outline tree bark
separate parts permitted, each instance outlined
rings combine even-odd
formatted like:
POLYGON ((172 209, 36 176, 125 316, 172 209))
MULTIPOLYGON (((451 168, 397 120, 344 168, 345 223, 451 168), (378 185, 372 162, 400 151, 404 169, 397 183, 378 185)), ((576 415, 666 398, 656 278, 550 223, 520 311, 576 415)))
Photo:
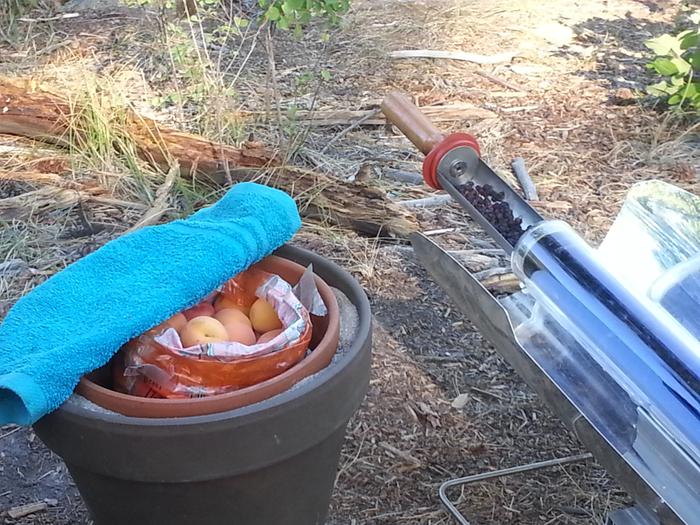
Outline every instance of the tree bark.
MULTIPOLYGON (((132 142, 139 157, 166 173, 174 160, 179 163, 182 176, 204 178, 217 184, 247 180, 255 180, 286 191, 296 199, 302 216, 326 221, 331 224, 351 228, 363 234, 404 237, 417 229, 417 222, 414 216, 391 201, 382 190, 361 182, 348 182, 308 170, 280 165, 276 155, 259 142, 247 141, 239 147, 213 142, 200 136, 167 128, 128 109, 119 109, 123 113, 118 132, 132 142)), ((71 140, 80 145, 80 116, 85 108, 59 95, 26 83, 0 79, 0 133, 23 136, 63 146, 69 145, 71 140)))

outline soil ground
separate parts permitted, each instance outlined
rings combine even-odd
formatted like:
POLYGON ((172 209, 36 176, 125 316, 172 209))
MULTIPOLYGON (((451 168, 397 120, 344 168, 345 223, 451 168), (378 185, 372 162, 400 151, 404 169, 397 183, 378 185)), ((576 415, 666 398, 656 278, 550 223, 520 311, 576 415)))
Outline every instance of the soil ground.
MULTIPOLYGON (((471 105, 489 117, 469 120, 457 117, 439 125, 447 131, 467 128, 479 138, 484 159, 510 180, 509 163, 514 156, 524 157, 541 198, 535 204, 546 217, 565 219, 592 242, 600 241, 632 183, 658 177, 696 192, 700 153, 688 125, 635 98, 634 92, 650 82, 643 40, 674 29, 681 2, 618 0, 487 1, 356 0, 346 22, 325 45, 314 28, 300 41, 278 32, 268 41, 263 34, 247 34, 237 49, 221 48, 218 56, 229 57, 240 74, 236 82, 237 112, 263 112, 261 119, 243 126, 269 142, 303 131, 305 142, 290 161, 345 178, 368 178, 398 201, 432 194, 426 188, 393 182, 387 175, 397 171, 419 173, 421 156, 404 138, 383 127, 338 125, 307 128, 303 120, 287 119, 294 111, 372 110, 386 93, 396 89, 410 93, 421 106, 471 105), (448 60, 390 58, 389 51, 421 48, 465 51, 487 55, 513 51, 513 60, 491 66, 448 60)), ((417 263, 409 246, 396 240, 367 238, 325 224, 307 223, 295 242, 330 257, 353 273, 367 289, 376 321, 371 385, 364 405, 349 425, 329 520, 331 525, 444 524, 452 522, 437 501, 438 486, 450 478, 585 452, 417 263), (452 402, 460 393, 468 396, 463 409, 452 408, 452 402)), ((206 133, 203 123, 189 118, 197 109, 151 103, 188 80, 174 77, 159 42, 159 15, 108 5, 102 13, 79 9, 80 16, 51 22, 20 22, 18 34, 2 37, 0 74, 37 78, 68 91, 88 75, 107 75, 136 109, 174 125, 206 133)), ((606 512, 629 503, 627 495, 593 460, 469 486, 457 494, 460 508, 473 523, 545 525, 603 523, 606 512)), ((92 203, 64 207, 46 206, 3 226, 0 260, 22 258, 28 269, 2 281, 2 310, 45 277, 115 236, 139 219, 139 210, 92 203)), ((8 523, 86 524, 90 522, 64 465, 27 429, 0 429, 0 511, 40 500, 50 503, 46 510, 8 523)), ((478 270, 505 264, 488 240, 455 205, 416 210, 423 231, 437 232, 432 238, 449 249, 486 249, 478 270)), ((30 150, 25 141, 2 136, 0 159, 10 170, 20 150, 37 162, 66 162, 65 171, 78 184, 94 179, 135 200, 143 191, 103 170, 78 164, 63 153, 30 150)), ((215 198, 216 191, 196 197, 182 189, 172 207, 182 212, 215 198)), ((1 198, 9 198, 40 189, 38 183, 3 185, 1 198)))

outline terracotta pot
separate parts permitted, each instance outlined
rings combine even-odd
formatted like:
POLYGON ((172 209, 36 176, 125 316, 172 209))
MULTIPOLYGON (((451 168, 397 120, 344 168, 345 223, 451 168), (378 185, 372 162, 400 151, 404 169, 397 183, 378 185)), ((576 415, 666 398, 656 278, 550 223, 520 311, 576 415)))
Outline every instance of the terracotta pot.
POLYGON ((292 247, 282 247, 279 254, 305 265, 313 263, 315 272, 326 282, 342 291, 357 310, 359 323, 352 340, 334 362, 295 387, 256 404, 213 414, 173 418, 140 418, 95 411, 83 404, 68 402, 36 423, 35 430, 40 439, 64 460, 92 516, 94 525, 226 525, 321 525, 325 523, 348 421, 360 405, 368 388, 371 357, 371 311, 366 295, 352 277, 332 263, 312 253, 292 247))
MULTIPOLYGON (((314 350, 298 363, 281 374, 257 384, 228 393, 199 398, 173 399, 147 398, 120 393, 111 389, 111 375, 109 365, 82 378, 76 390, 81 395, 96 404, 113 411, 127 416, 152 418, 181 417, 210 414, 238 408, 265 400, 288 389, 301 380, 325 368, 330 362, 337 349, 339 334, 339 311, 336 298, 329 286, 316 275, 317 286, 328 310, 328 315, 324 317, 312 317, 313 334, 310 346, 314 350)), ((260 269, 280 276, 292 285, 296 284, 306 268, 287 259, 276 256, 271 256, 256 264, 260 269)))

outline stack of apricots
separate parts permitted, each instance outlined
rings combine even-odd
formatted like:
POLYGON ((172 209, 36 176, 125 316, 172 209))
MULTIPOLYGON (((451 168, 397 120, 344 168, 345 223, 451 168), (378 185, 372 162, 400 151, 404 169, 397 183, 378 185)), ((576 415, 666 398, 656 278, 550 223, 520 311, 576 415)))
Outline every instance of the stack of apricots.
POLYGON ((273 306, 263 299, 258 299, 248 307, 240 305, 224 295, 218 294, 213 302, 205 301, 176 314, 153 329, 158 332, 169 327, 175 329, 179 335, 184 348, 210 343, 227 342, 236 342, 246 345, 251 345, 269 342, 283 331, 283 326, 273 306))

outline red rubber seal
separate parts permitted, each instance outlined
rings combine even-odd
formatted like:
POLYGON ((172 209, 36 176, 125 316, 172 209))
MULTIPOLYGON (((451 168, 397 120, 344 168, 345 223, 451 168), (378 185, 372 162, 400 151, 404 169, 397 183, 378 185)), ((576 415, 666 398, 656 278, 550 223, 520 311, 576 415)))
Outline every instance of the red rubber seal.
POLYGON ((455 133, 448 136, 431 150, 425 158, 423 164, 422 174, 426 184, 435 189, 442 189, 437 178, 437 168, 444 155, 450 151, 458 147, 469 147, 475 150, 480 157, 480 149, 475 137, 466 133, 455 133))

